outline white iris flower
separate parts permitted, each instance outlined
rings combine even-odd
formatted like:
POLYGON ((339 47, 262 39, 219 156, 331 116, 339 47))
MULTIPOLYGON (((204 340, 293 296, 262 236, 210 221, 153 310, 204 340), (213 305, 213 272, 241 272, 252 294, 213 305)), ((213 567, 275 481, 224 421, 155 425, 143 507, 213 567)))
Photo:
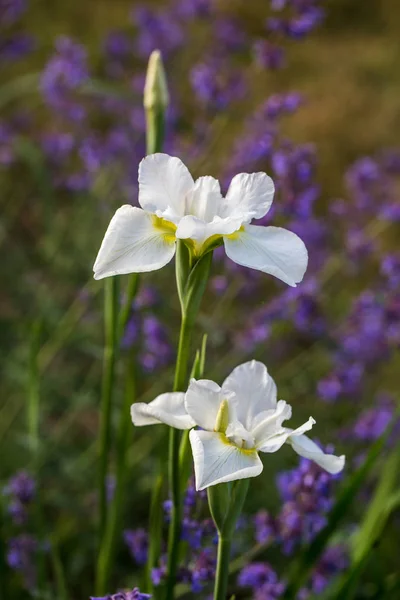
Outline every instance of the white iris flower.
POLYGON ((139 403, 131 405, 132 422, 137 426, 164 423, 179 429, 192 429, 189 434, 193 454, 197 491, 216 484, 257 476, 261 473, 263 466, 258 453, 263 452, 269 453, 276 452, 287 442, 301 456, 311 459, 331 474, 339 473, 344 467, 345 457, 326 454, 304 432, 310 430, 315 422, 312 417, 298 429, 291 429, 283 426, 283 422, 290 418, 292 413, 291 406, 281 399, 278 403, 276 385, 263 364, 254 360, 236 367, 221 387, 212 381, 192 379, 188 391, 162 394, 149 404, 139 403), (196 425, 202 429, 193 429, 196 425))
POLYGON ((264 173, 238 174, 233 178, 225 198, 221 194, 219 182, 211 176, 201 177, 194 181, 187 168, 179 158, 159 153, 144 157, 139 166, 139 208, 125 205, 117 210, 108 227, 94 266, 94 278, 99 279, 114 275, 157 270, 171 261, 174 255, 177 239, 183 239, 197 258, 223 241, 228 257, 238 264, 268 273, 293 286, 302 280, 307 266, 308 258, 306 247, 297 235, 283 228, 251 225, 250 221, 263 217, 268 211, 273 201, 274 185, 271 178, 264 173))

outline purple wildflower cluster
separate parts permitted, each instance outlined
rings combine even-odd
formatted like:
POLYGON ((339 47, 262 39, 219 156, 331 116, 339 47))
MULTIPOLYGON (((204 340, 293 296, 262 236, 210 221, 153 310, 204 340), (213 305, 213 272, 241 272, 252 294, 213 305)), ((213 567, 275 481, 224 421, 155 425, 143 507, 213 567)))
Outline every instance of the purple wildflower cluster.
POLYGON ((28 516, 28 512, 30 505, 35 498, 36 486, 34 479, 25 471, 20 471, 10 479, 8 483, 3 490, 3 495, 8 499, 7 507, 7 511, 15 525, 23 525, 26 523, 28 516))
POLYGON ((138 359, 145 372, 150 373, 167 365, 170 361, 172 357, 172 350, 167 331, 165 327, 159 319, 154 315, 154 309, 161 304, 155 289, 148 287, 141 289, 132 304, 132 312, 126 327, 124 335, 121 343, 123 348, 127 349, 131 347, 135 344, 140 344, 141 350, 138 359))
POLYGON ((34 49, 35 42, 32 36, 16 30, 16 26, 24 15, 28 7, 26 0, 0 0, 0 63, 14 62, 23 58, 34 49))
MULTIPOLYGON (((290 555, 303 543, 310 542, 326 522, 326 515, 334 501, 334 482, 337 477, 328 474, 315 464, 306 459, 301 459, 299 466, 292 470, 280 473, 277 478, 277 483, 282 505, 278 514, 273 516, 265 510, 259 511, 254 518, 256 542, 263 548, 278 544, 285 555, 290 555)), ((267 600, 279 598, 283 595, 286 584, 267 562, 253 562, 243 568, 238 577, 238 586, 252 589, 255 600, 267 600)), ((333 546, 326 550, 314 569, 306 588, 300 591, 298 598, 304 600, 312 593, 321 593, 337 572, 342 572, 348 564, 346 548, 342 546, 333 546)))
POLYGON ((301 544, 311 541, 316 534, 326 524, 326 515, 334 503, 334 481, 340 476, 333 476, 329 474, 314 463, 302 457, 298 467, 292 470, 280 473, 277 478, 277 484, 282 503, 281 510, 277 516, 272 516, 264 510, 260 511, 255 517, 256 541, 261 544, 279 544, 285 554, 290 555, 301 544))
POLYGON ((34 479, 25 471, 20 471, 10 479, 8 483, 3 490, 3 494, 6 499, 6 509, 11 519, 13 530, 12 536, 7 541, 7 562, 10 568, 20 573, 27 589, 31 589, 34 585, 36 577, 36 555, 41 549, 40 544, 36 537, 26 531, 30 514, 30 508, 35 498, 36 490, 36 484, 34 479))
MULTIPOLYGON (((181 583, 189 584, 194 593, 200 593, 207 584, 214 580, 216 565, 217 533, 211 517, 203 517, 207 512, 207 491, 196 492, 193 477, 189 481, 184 500, 181 533, 182 540, 187 544, 187 551, 184 564, 179 568, 178 579, 181 583)), ((159 566, 153 570, 152 577, 154 585, 160 585, 166 576, 167 556, 162 555, 159 566)), ((168 522, 172 503, 168 501, 164 505, 166 518, 168 522)))

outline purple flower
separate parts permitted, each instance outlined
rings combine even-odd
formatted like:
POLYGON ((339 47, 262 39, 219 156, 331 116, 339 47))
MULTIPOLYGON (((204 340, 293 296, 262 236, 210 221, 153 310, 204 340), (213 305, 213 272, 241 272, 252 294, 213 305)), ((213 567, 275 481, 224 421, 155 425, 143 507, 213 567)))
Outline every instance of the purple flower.
POLYGON ((131 591, 123 592, 119 592, 115 594, 101 597, 90 597, 90 600, 147 600, 151 598, 151 595, 147 594, 141 593, 138 588, 135 588, 131 591))
POLYGON ((125 530, 123 535, 125 543, 127 545, 131 555, 135 561, 138 565, 142 565, 146 563, 148 554, 148 533, 142 528, 132 530, 125 530))
POLYGON ((23 534, 10 539, 7 544, 7 562, 10 568, 21 573, 23 577, 25 587, 30 588, 34 587, 36 578, 35 559, 36 552, 38 551, 38 542, 34 537, 28 534, 23 534))
POLYGON ((8 26, 14 23, 20 19, 27 9, 27 0, 0 0, 0 26, 8 26))
POLYGON ((387 279, 390 288, 394 290, 400 288, 400 254, 387 254, 383 259, 381 265, 381 272, 387 279))
POLYGON ((278 576, 269 564, 264 562, 256 562, 250 564, 243 568, 238 577, 238 585, 241 587, 248 587, 253 589, 254 597, 257 600, 274 600, 280 598, 285 588, 284 584, 278 580, 278 576))
POLYGON ((257 40, 253 45, 253 50, 255 62, 261 67, 263 68, 275 70, 283 67, 285 63, 285 57, 283 49, 266 40, 257 40))
POLYGON ((23 33, 19 33, 11 36, 0 39, 0 60, 7 61, 15 61, 24 57, 34 49, 35 42, 32 36, 23 33))
POLYGON ((374 441, 382 435, 393 418, 394 410, 393 400, 390 396, 384 395, 380 395, 376 401, 376 405, 362 412, 357 420, 352 430, 354 436, 363 441, 374 441))
POLYGON ((83 106, 77 99, 74 94, 82 85, 88 81, 89 77, 86 51, 81 45, 77 44, 68 37, 64 36, 58 38, 56 42, 56 54, 47 64, 42 74, 41 81, 41 89, 47 102, 53 109, 61 112, 68 118, 74 121, 82 121, 86 113, 83 106))
POLYGON ((331 580, 339 573, 343 571, 347 568, 349 562, 348 558, 348 554, 344 546, 334 546, 327 549, 320 560, 317 564, 311 576, 310 588, 316 594, 322 593, 331 580))
POLYGON ((190 79, 192 87, 197 97, 204 106, 211 110, 220 110, 225 108, 231 103, 243 97, 245 92, 244 81, 242 73, 229 67, 225 60, 217 59, 214 56, 212 59, 198 64, 191 68, 190 79))
POLYGON ((7 485, 4 489, 3 493, 9 496, 11 496, 15 499, 24 504, 28 504, 34 499, 36 491, 36 484, 34 479, 25 471, 20 471, 14 476, 10 479, 7 485))

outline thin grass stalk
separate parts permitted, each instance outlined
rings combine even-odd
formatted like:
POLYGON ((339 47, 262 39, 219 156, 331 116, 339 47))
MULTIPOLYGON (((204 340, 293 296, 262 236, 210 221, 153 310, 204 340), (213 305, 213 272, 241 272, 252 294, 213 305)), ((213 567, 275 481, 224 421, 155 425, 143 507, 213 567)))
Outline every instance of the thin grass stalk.
POLYGON ((40 337, 41 323, 37 320, 32 327, 29 355, 29 366, 27 420, 29 447, 34 457, 35 470, 37 464, 39 448, 39 438, 40 440, 39 427, 40 394, 39 377, 38 356, 40 337))
POLYGON ((100 420, 99 465, 99 542, 101 544, 105 531, 107 520, 107 474, 111 443, 111 414, 112 402, 115 380, 115 369, 117 349, 117 343, 118 321, 117 317, 119 293, 119 280, 115 277, 110 277, 105 280, 104 326, 105 330, 102 389, 100 420))
MULTIPOLYGON (((168 600, 173 598, 173 592, 176 581, 176 576, 179 554, 179 548, 181 525, 182 499, 180 480, 180 463, 179 456, 181 435, 179 430, 174 428, 170 428, 169 435, 169 460, 168 465, 171 497, 172 505, 169 529, 168 546, 168 555, 166 596, 168 600)), ((181 325, 173 391, 182 391, 186 388, 188 367, 190 352, 190 347, 192 326, 183 315, 181 325)))
POLYGON ((135 396, 136 388, 136 379, 134 365, 135 350, 132 349, 125 362, 125 386, 124 401, 121 409, 119 423, 117 439, 116 466, 116 480, 114 494, 110 504, 105 530, 98 558, 96 580, 96 591, 100 594, 107 590, 110 580, 112 565, 114 564, 118 540, 121 534, 123 520, 127 467, 127 453, 131 439, 132 427, 129 415, 130 407, 135 396))

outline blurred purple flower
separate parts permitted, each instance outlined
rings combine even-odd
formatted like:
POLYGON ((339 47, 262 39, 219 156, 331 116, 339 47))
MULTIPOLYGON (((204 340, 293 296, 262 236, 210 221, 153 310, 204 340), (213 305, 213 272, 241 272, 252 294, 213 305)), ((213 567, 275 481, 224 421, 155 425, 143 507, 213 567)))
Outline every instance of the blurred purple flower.
POLYGON ((146 563, 148 554, 148 534, 143 528, 139 528, 134 530, 125 530, 123 534, 124 539, 125 543, 128 547, 130 553, 135 562, 139 565, 143 565, 146 563))
POLYGON ((147 594, 141 593, 138 588, 135 588, 131 591, 123 592, 119 592, 115 594, 101 597, 90 597, 90 600, 147 600, 151 598, 151 595, 147 594))
POLYGON ((13 24, 20 19, 21 16, 26 12, 27 8, 27 0, 0 0, 0 26, 8 26, 13 24))
POLYGON ((280 598, 285 589, 285 585, 279 581, 278 576, 269 564, 265 562, 256 562, 248 565, 243 568, 238 577, 238 585, 241 587, 245 587, 252 588, 254 596, 254 600, 274 600, 280 598))
POLYGON ((11 36, 0 39, 0 61, 15 61, 24 57, 34 49, 35 45, 35 41, 33 37, 24 33, 17 33, 11 36))
POLYGON ((39 548, 37 540, 32 536, 25 533, 10 539, 7 544, 7 563, 11 569, 20 572, 23 578, 25 587, 31 589, 35 586, 36 574, 36 566, 35 555, 39 548))
POLYGON ((84 106, 79 102, 74 93, 88 81, 89 76, 86 50, 80 45, 65 36, 57 38, 56 45, 56 53, 48 62, 42 74, 40 85, 43 94, 48 104, 55 110, 59 111, 66 117, 74 121, 82 121, 86 114, 84 106))

